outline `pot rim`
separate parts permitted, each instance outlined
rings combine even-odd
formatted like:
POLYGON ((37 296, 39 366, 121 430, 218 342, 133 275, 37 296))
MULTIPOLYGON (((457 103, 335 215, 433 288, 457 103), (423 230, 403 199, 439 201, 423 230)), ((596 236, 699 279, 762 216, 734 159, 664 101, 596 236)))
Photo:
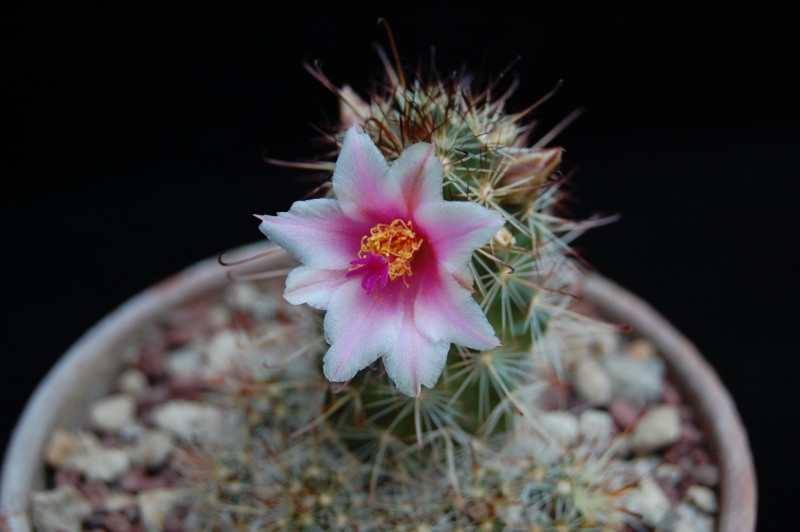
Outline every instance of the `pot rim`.
POLYGON ((720 470, 718 528, 720 532, 755 531, 757 508, 757 484, 753 458, 745 429, 731 396, 716 373, 693 344, 649 304, 613 282, 597 274, 591 273, 585 276, 582 287, 585 298, 598 306, 610 317, 623 322, 654 343, 673 377, 673 381, 689 399, 689 403, 695 407, 698 421, 703 426, 720 470))
MULTIPOLYGON (((89 368, 94 369, 112 347, 134 331, 140 324, 158 316, 164 309, 188 301, 204 292, 221 288, 229 282, 228 269, 221 267, 216 256, 201 261, 139 293, 108 314, 80 337, 55 364, 35 389, 14 429, 4 456, 0 478, 0 525, 4 519, 12 532, 31 531, 29 516, 30 495, 41 475, 41 457, 52 428, 58 425, 63 413, 83 394, 78 384, 84 381, 89 368)), ((720 469, 720 500, 717 530, 724 532, 755 530, 756 508, 756 480, 752 456, 745 430, 731 397, 714 371, 694 346, 652 307, 620 286, 595 273, 587 273, 582 280, 582 295, 610 317, 626 323, 655 344, 678 384, 698 411, 698 419, 704 426, 720 469)), ((237 248, 232 252, 238 256, 253 256, 272 247, 269 243, 260 242, 237 248)))

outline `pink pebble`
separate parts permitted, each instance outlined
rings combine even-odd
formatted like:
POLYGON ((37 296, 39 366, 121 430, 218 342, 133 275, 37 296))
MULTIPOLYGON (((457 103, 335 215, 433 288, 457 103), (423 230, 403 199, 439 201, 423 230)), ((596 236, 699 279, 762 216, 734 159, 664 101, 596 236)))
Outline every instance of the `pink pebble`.
POLYGON ((632 426, 640 416, 640 411, 624 400, 615 400, 609 405, 608 410, 618 427, 624 430, 632 426))
POLYGON ((663 383, 662 393, 661 396, 661 400, 665 403, 673 405, 680 405, 683 401, 682 396, 679 390, 670 382, 665 380, 663 383))
POLYGON ((105 516, 104 523, 105 528, 110 532, 132 532, 133 527, 129 519, 120 513, 112 513, 105 516))

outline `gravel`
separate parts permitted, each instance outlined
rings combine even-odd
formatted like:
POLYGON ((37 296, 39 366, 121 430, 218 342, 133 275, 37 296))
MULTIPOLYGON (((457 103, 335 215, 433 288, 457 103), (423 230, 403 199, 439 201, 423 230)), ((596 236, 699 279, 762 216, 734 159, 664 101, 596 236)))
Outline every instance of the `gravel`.
MULTIPOLYGON (((241 412, 205 399, 210 384, 224 387, 229 374, 244 370, 254 375, 273 371, 277 364, 289 376, 308 375, 308 364, 274 359, 272 353, 243 350, 232 324, 247 327, 258 320, 271 320, 273 330, 284 317, 277 305, 264 303, 247 285, 237 285, 232 294, 243 307, 235 312, 223 305, 179 309, 161 323, 160 334, 142 337, 136 357, 122 370, 110 395, 90 405, 87 425, 80 430, 54 430, 44 458, 52 469, 49 488, 34 493, 33 518, 39 530, 115 530, 181 530, 192 483, 184 464, 197 462, 197 443, 211 444, 241 412)), ((564 378, 553 378, 542 393, 542 404, 550 407, 516 423, 505 449, 524 455, 534 449, 542 463, 558 461, 566 448, 577 449, 586 456, 609 455, 610 469, 629 473, 630 481, 614 487, 625 494, 619 501, 628 513, 651 530, 669 532, 713 530, 717 505, 718 470, 679 390, 666 379, 663 363, 650 343, 640 338, 621 342, 617 333, 601 332, 588 346, 571 354, 564 378)), ((263 410, 280 420, 279 403, 263 410)), ((312 418, 291 421, 301 428, 312 418)), ((522 508, 502 510, 520 513, 522 508)))

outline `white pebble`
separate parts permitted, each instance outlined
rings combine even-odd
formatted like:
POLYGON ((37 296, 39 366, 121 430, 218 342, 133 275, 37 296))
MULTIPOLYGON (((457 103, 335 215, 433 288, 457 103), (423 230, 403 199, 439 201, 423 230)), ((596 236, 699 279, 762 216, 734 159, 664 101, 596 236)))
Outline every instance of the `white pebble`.
POLYGON ((103 510, 107 512, 119 512, 137 505, 137 500, 135 496, 127 493, 121 493, 111 492, 106 495, 102 503, 103 510))
POLYGON ((143 527, 146 532, 163 532, 166 518, 171 512, 176 505, 185 500, 188 496, 187 490, 183 489, 154 489, 140 492, 138 496, 140 513, 140 517, 143 527))
POLYGON ((564 411, 549 411, 541 413, 538 417, 538 421, 546 433, 562 446, 568 447, 574 444, 577 439, 579 432, 578 420, 575 415, 564 411))
POLYGON ((243 366, 246 364, 245 347, 242 343, 238 334, 232 330, 226 329, 217 334, 210 340, 206 353, 206 359, 205 376, 211 376, 224 375, 229 373, 238 366, 243 366))
POLYGON ((262 319, 267 320, 275 317, 278 307, 282 304, 282 300, 260 289, 255 285, 251 283, 232 283, 228 293, 233 307, 239 309, 249 312, 262 319))
POLYGON ((627 464, 638 478, 650 477, 654 479, 655 471, 662 461, 660 457, 654 456, 646 456, 635 458, 628 460, 627 464))
POLYGON ((593 332, 590 344, 593 354, 603 357, 620 354, 621 348, 621 336, 616 332, 611 330, 604 329, 593 332))
POLYGON ((217 304, 209 308, 208 317, 209 324, 214 328, 222 328, 228 326, 232 318, 230 309, 225 306, 217 304))
POLYGON ((535 457, 537 464, 544 466, 558 460, 563 454, 562 448, 557 439, 539 418, 538 413, 535 424, 522 417, 515 420, 513 432, 507 441, 503 453, 510 456, 535 457))
POLYGON ((99 431, 107 433, 115 433, 124 427, 134 422, 135 412, 135 401, 132 395, 125 394, 118 394, 105 397, 94 402, 89 409, 89 416, 92 426, 99 431))
POLYGON ((671 507, 670 501, 667 496, 654 480, 650 478, 645 478, 640 481, 638 486, 634 488, 623 497, 622 504, 625 509, 639 515, 644 524, 653 527, 660 523, 664 518, 671 507))
POLYGON ((598 330, 588 333, 572 335, 561 339, 562 345, 561 353, 564 355, 564 360, 569 361, 577 361, 588 358, 604 358, 608 356, 617 355, 620 353, 620 335, 612 331, 598 330))
POLYGON ((620 457, 628 457, 632 452, 630 433, 620 432, 612 440, 609 446, 609 452, 611 452, 613 456, 620 457))
POLYGON ((112 482, 122 477, 130 469, 130 462, 126 452, 119 449, 103 447, 95 435, 89 432, 81 431, 75 434, 59 429, 52 436, 45 455, 47 463, 55 467, 82 473, 90 480, 96 480, 106 482, 112 482))
POLYGON ((80 463, 80 469, 89 481, 113 482, 121 478, 130 468, 130 462, 127 453, 120 449, 99 446, 88 449, 82 456, 80 463))
POLYGON ((45 457, 46 463, 57 469, 63 467, 72 460, 74 456, 80 452, 82 448, 82 443, 78 437, 65 429, 56 429, 50 437, 45 453, 45 457))
POLYGON ((663 380, 665 369, 663 361, 657 357, 642 359, 619 355, 603 358, 603 364, 611 380, 615 399, 623 399, 635 407, 640 408, 657 400, 661 395, 663 387, 663 380))
POLYGON ((52 490, 32 492, 32 514, 34 527, 39 532, 78 532, 82 529, 81 522, 92 513, 92 507, 88 500, 74 487, 70 485, 64 485, 52 490))
POLYGON ((196 347, 189 345, 174 350, 170 352, 165 364, 166 370, 169 375, 175 377, 198 377, 202 375, 205 369, 205 362, 202 355, 196 347))
POLYGON ((158 406, 154 411, 153 416, 156 426, 169 432, 185 441, 191 441, 197 439, 212 441, 219 437, 222 429, 224 416, 220 409, 212 405, 189 401, 179 400, 173 400, 158 406))
POLYGON ((707 487, 698 485, 692 485, 687 491, 685 496, 686 500, 705 513, 712 514, 716 512, 718 508, 717 498, 713 490, 707 487))
POLYGON ((141 371, 135 368, 129 368, 120 374, 117 381, 117 387, 121 392, 130 394, 135 396, 138 395, 147 389, 148 385, 148 380, 146 375, 141 371))
POLYGON ((647 454, 658 450, 677 442, 681 436, 681 427, 678 409, 671 405, 661 405, 648 410, 634 428, 631 434, 631 446, 633 451, 639 454, 647 454))
POLYGON ((150 469, 157 469, 162 467, 174 450, 173 440, 169 433, 159 430, 149 430, 142 433, 130 453, 131 462, 138 465, 143 465, 150 469))
POLYGON ((604 367, 593 358, 586 357, 579 360, 576 365, 573 374, 573 379, 572 383, 576 392, 583 400, 596 405, 606 405, 611 401, 613 392, 611 379, 604 367))
POLYGON ((148 429, 137 421, 124 427, 118 431, 117 435, 125 442, 134 442, 138 440, 148 429))
POLYGON ((659 525, 658 532, 712 532, 716 529, 714 518, 703 513, 693 506, 686 503, 681 503, 675 508, 669 512, 659 525))
POLYGON ((653 476, 662 483, 675 486, 685 478, 685 472, 679 465, 667 463, 661 463, 656 469, 653 476))
POLYGON ((603 448, 607 447, 611 440, 613 431, 614 424, 612 416, 604 411, 591 409, 582 412, 579 417, 579 428, 580 434, 584 441, 594 444, 603 448))

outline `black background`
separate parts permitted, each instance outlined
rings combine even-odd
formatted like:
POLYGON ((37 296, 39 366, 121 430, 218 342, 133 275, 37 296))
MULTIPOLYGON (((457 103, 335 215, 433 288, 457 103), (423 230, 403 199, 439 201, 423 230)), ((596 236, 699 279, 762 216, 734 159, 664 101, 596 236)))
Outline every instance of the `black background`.
POLYGON ((759 530, 789 530, 795 517, 784 481, 796 479, 796 346, 788 340, 796 335, 797 258, 794 186, 798 177, 798 43, 789 13, 727 8, 707 15, 673 3, 615 11, 574 2, 528 3, 530 15, 495 2, 473 10, 457 4, 392 3, 394 7, 362 9, 330 3, 323 11, 300 4, 296 13, 279 12, 273 7, 232 7, 164 2, 158 7, 56 7, 30 2, 0 15, 0 110, 2 121, 2 292, 2 446, 33 388, 62 352, 98 319, 140 290, 195 261, 261 238, 251 214, 285 210, 304 190, 295 173, 264 164, 262 154, 292 160, 314 155, 315 124, 327 124, 336 114, 336 100, 303 70, 302 61, 318 59, 334 83, 349 83, 363 93, 382 70, 371 43, 387 43, 377 17, 389 18, 403 59, 412 66, 435 50, 441 72, 465 67, 486 79, 509 66, 521 83, 511 106, 520 110, 563 79, 564 87, 536 116, 542 134, 578 106, 587 111, 554 142, 566 147, 565 170, 579 170, 572 181, 575 215, 621 213, 621 221, 581 237, 576 246, 594 267, 652 303, 698 345, 733 394, 750 435, 761 489, 759 530))

